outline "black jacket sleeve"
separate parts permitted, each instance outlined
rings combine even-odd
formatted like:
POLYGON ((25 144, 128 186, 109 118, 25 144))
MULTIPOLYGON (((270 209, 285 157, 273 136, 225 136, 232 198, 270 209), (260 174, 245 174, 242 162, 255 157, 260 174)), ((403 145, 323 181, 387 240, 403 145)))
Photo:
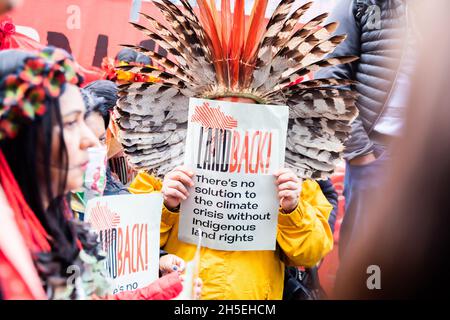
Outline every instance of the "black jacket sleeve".
POLYGON ((334 234, 334 231, 336 220, 338 205, 338 194, 333 185, 330 179, 326 180, 322 180, 318 181, 319 184, 323 193, 328 201, 329 201, 333 208, 331 213, 330 214, 328 221, 329 224, 333 234, 334 234))

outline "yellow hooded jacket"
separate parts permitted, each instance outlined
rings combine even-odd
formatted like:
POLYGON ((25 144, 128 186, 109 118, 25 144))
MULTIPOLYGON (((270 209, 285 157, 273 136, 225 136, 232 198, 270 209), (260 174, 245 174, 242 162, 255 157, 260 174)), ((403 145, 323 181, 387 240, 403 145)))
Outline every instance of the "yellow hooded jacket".
MULTIPOLYGON (((289 265, 311 267, 321 260, 333 247, 333 239, 328 220, 332 207, 323 194, 317 182, 310 180, 304 180, 298 207, 292 212, 286 215, 280 208, 278 221, 277 246, 277 251, 222 251, 205 248, 201 248, 200 277, 203 281, 202 299, 247 299, 251 300, 276 299, 281 299, 283 294, 284 274, 285 262, 289 265)), ((197 246, 178 241, 179 212, 172 212, 164 207, 162 213, 160 246, 165 250, 182 258, 186 261, 192 260, 197 246)), ((161 184, 155 185, 155 178, 141 172, 130 187, 131 193, 143 193, 156 191, 161 184)))

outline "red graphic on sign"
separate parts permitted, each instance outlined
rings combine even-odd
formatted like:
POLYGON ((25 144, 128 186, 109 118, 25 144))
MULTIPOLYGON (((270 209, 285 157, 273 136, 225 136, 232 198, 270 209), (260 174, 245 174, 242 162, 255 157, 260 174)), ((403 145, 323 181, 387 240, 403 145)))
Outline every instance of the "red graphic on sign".
POLYGON ((200 124, 205 128, 218 129, 224 130, 237 128, 239 122, 231 116, 225 114, 221 111, 219 107, 216 108, 210 107, 209 103, 205 102, 200 106, 196 106, 195 111, 191 119, 192 122, 196 122, 200 124))
POLYGON ((102 206, 98 203, 92 210, 92 214, 90 220, 94 229, 100 231, 98 230, 103 230, 110 229, 116 227, 120 224, 120 217, 117 213, 113 212, 106 206, 102 206))

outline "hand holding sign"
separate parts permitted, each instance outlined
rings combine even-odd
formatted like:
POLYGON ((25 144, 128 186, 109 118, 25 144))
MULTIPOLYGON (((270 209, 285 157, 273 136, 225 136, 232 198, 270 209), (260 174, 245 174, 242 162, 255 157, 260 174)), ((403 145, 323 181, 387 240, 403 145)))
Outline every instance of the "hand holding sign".
POLYGON ((184 272, 186 263, 183 259, 175 255, 171 254, 168 254, 161 257, 160 260, 159 266, 160 272, 164 275, 169 273, 176 272, 180 273, 184 272))
POLYGON ((301 191, 301 181, 292 170, 284 168, 279 170, 274 174, 276 178, 276 182, 278 189, 278 195, 280 202, 281 207, 285 213, 289 213, 296 209, 299 199, 301 191))
POLYGON ((164 199, 164 204, 168 209, 172 209, 178 207, 182 200, 186 200, 189 195, 187 188, 195 185, 192 179, 194 172, 188 168, 184 166, 180 166, 175 169, 166 175, 163 182, 162 192, 164 199))

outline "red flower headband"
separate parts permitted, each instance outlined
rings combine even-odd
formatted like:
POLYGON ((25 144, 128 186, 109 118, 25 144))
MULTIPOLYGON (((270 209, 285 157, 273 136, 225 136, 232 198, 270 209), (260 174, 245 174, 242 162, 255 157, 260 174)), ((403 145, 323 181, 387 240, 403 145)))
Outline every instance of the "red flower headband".
POLYGON ((13 138, 17 135, 20 124, 32 121, 37 117, 42 116, 47 111, 46 102, 50 99, 56 99, 62 94, 66 83, 77 85, 82 81, 81 76, 77 74, 75 64, 68 54, 59 49, 49 47, 41 51, 39 55, 25 59, 23 67, 14 74, 10 74, 0 81, 0 140, 6 137, 13 138))

